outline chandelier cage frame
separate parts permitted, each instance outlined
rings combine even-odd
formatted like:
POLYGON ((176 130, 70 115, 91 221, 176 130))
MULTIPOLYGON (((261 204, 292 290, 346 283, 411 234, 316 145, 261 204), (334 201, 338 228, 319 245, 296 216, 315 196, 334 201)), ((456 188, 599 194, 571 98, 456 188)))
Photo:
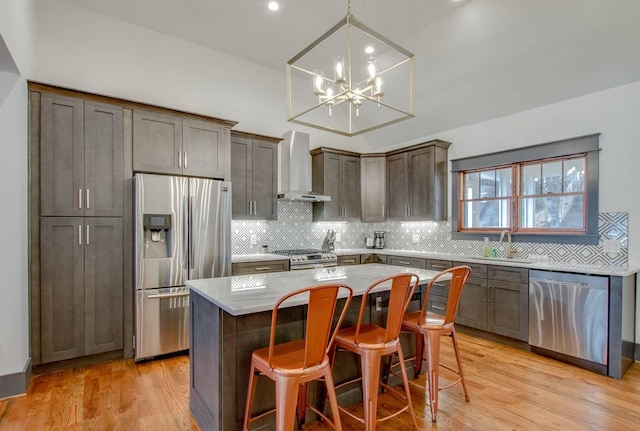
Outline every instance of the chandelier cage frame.
POLYGON ((350 137, 361 134, 415 117, 415 58, 414 54, 395 43, 355 18, 351 13, 349 4, 347 15, 321 36, 288 61, 286 69, 288 121, 298 124, 350 137), (399 107, 389 103, 383 97, 382 87, 374 89, 373 76, 368 80, 353 82, 352 55, 352 26, 368 37, 376 40, 395 55, 401 55, 400 60, 378 71, 376 76, 382 76, 401 66, 408 67, 408 94, 407 107, 399 107), (346 49, 344 77, 339 81, 319 74, 317 69, 312 70, 298 64, 303 58, 343 30, 346 29, 346 49), (339 90, 335 93, 318 95, 316 103, 305 107, 298 112, 294 112, 294 72, 298 72, 321 84, 326 84, 339 90), (396 116, 359 129, 355 125, 359 116, 359 109, 362 102, 373 104, 389 113, 396 116), (307 114, 321 110, 328 111, 326 118, 328 123, 332 109, 346 103, 348 107, 346 127, 333 127, 319 121, 312 121, 304 118, 307 114), (364 85, 362 89, 353 86, 364 85))

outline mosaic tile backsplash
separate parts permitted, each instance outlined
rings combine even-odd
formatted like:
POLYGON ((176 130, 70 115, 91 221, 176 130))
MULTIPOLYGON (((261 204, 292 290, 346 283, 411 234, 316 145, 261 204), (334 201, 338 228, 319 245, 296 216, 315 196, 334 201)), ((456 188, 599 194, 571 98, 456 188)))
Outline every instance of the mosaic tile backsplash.
MULTIPOLYGON (((267 245, 269 251, 302 248, 321 248, 327 229, 334 229, 341 238, 335 245, 336 250, 342 249, 365 248, 365 237, 372 237, 374 231, 385 231, 386 248, 391 249, 431 252, 459 255, 481 255, 484 241, 468 240, 451 240, 451 222, 387 222, 375 223, 353 222, 346 223, 312 222, 312 203, 280 200, 278 204, 278 221, 232 221, 232 254, 248 254, 259 253, 263 245, 267 245), (251 246, 251 235, 256 235, 258 244, 251 246), (419 235, 419 244, 413 243, 413 235, 419 235)), ((519 258, 528 258, 534 255, 547 255, 549 260, 577 264, 582 263, 600 266, 609 265, 626 266, 628 258, 628 213, 601 213, 599 217, 599 230, 600 240, 598 245, 587 245, 515 242, 519 258), (604 252, 604 240, 617 240, 620 244, 620 251, 615 253, 604 252)), ((499 256, 506 257, 507 246, 492 240, 491 246, 497 249, 499 256)))

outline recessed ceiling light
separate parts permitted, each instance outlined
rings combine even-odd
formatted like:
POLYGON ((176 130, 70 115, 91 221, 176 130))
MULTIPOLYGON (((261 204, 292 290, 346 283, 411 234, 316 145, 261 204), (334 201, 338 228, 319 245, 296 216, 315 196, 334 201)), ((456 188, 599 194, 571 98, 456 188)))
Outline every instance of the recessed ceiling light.
POLYGON ((268 6, 269 10, 273 11, 277 11, 279 9, 279 5, 278 2, 274 1, 270 1, 268 4, 268 6))
POLYGON ((374 48, 372 46, 368 46, 365 48, 365 52, 368 54, 370 54, 374 52, 374 48))

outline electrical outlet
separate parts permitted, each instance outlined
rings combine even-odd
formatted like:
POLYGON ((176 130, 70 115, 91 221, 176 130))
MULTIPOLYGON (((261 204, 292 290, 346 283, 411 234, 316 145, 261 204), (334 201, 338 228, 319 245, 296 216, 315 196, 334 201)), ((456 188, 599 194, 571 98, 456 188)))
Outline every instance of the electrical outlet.
POLYGON ((420 234, 413 234, 412 237, 412 242, 415 244, 419 244, 420 240, 420 234))
POLYGON ((252 246, 257 245, 257 236, 256 234, 252 234, 250 237, 250 243, 252 246))
POLYGON ((335 236, 335 242, 340 242, 341 240, 341 235, 340 233, 336 233, 335 236))

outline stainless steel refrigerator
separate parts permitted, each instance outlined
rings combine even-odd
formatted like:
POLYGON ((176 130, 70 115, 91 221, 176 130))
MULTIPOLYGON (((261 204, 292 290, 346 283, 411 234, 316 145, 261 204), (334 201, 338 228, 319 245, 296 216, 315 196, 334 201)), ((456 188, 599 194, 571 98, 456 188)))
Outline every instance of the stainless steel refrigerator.
POLYGON ((134 178, 135 200, 135 283, 136 287, 135 310, 135 361, 189 348, 189 291, 185 284, 186 280, 226 276, 231 275, 231 182, 206 179, 147 174, 136 174, 134 178))

